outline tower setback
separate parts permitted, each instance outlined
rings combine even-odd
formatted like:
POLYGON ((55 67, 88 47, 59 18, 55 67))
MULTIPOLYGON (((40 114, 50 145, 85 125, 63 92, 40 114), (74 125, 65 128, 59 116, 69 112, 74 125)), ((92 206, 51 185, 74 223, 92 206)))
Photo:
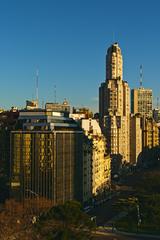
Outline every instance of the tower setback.
POLYGON ((113 155, 120 155, 123 161, 130 161, 130 139, 129 141, 130 132, 129 134, 130 128, 130 89, 127 82, 123 80, 123 60, 120 47, 119 48, 118 43, 114 43, 108 48, 106 58, 106 81, 102 83, 99 89, 99 101, 100 123, 103 132, 107 139, 107 143, 109 151, 113 155))

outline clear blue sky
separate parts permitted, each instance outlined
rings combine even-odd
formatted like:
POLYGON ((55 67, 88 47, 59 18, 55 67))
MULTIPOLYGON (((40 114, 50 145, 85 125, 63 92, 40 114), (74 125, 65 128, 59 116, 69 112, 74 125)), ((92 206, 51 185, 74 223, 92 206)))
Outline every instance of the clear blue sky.
POLYGON ((0 0, 0 81, 1 85, 0 102, 0 106, 8 108, 13 105, 20 106, 25 106, 25 99, 30 99, 35 96, 35 79, 36 69, 39 68, 39 92, 40 102, 45 101, 54 101, 54 85, 57 85, 57 101, 63 102, 64 97, 68 99, 72 106, 89 106, 94 110, 98 109, 98 88, 100 84, 105 78, 105 55, 107 49, 113 41, 113 32, 122 50, 124 62, 124 79, 127 80, 131 88, 139 86, 139 67, 141 63, 143 64, 144 78, 143 87, 151 87, 155 97, 160 96, 160 0, 88 0, 0 0))

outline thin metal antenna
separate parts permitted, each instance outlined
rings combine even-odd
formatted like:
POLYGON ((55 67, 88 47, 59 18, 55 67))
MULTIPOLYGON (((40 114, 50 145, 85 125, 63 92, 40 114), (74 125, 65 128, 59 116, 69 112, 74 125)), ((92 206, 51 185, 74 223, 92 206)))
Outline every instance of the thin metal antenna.
POLYGON ((44 100, 42 100, 42 110, 44 107, 44 100))
POLYGON ((140 66, 140 88, 142 88, 142 84, 143 76, 143 72, 142 63, 140 66))
POLYGON ((56 85, 54 85, 54 101, 56 104, 57 98, 56 94, 57 95, 56 89, 56 85))
POLYGON ((157 97, 157 109, 159 109, 159 97, 157 97))
POLYGON ((38 90, 39 76, 39 72, 37 68, 36 75, 36 99, 38 104, 38 96, 39 98, 38 94, 38 90))

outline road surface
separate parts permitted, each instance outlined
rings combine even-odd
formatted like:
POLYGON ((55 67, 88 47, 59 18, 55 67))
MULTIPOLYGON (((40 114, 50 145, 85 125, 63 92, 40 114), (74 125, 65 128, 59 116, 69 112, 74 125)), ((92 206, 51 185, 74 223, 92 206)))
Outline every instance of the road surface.
POLYGON ((134 235, 136 236, 130 236, 119 234, 113 233, 115 234, 111 233, 104 233, 98 232, 100 233, 96 232, 98 233, 94 234, 94 238, 92 239, 97 240, 155 240, 160 239, 160 236, 159 238, 155 237, 147 236, 149 237, 140 236, 134 235))

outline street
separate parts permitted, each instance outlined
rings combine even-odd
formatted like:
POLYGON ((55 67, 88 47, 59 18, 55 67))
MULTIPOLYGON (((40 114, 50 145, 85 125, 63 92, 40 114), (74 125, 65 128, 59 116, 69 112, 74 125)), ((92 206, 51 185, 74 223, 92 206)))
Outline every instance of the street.
POLYGON ((122 197, 122 194, 126 194, 125 193, 121 193, 121 196, 118 195, 111 198, 113 199, 108 200, 104 203, 98 206, 97 206, 89 211, 88 214, 91 216, 96 216, 96 222, 97 226, 104 226, 104 224, 105 224, 117 215, 117 213, 114 207, 113 206, 117 201, 120 197, 122 197))
POLYGON ((96 232, 96 234, 95 234, 93 239, 96 240, 153 240, 160 239, 160 237, 158 238, 159 237, 143 236, 137 236, 136 234, 132 236, 128 235, 118 234, 114 233, 110 233, 96 232))

